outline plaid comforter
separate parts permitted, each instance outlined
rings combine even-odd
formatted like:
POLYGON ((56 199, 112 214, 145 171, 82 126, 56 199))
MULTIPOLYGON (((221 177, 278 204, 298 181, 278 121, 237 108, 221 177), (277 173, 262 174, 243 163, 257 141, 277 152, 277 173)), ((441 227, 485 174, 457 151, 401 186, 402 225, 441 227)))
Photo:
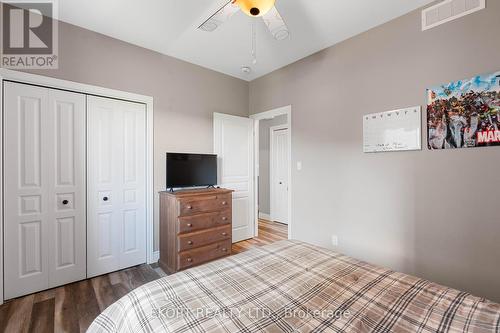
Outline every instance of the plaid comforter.
POLYGON ((136 289, 105 310, 92 324, 87 332, 336 332, 500 332, 500 305, 468 294, 407 275, 371 265, 328 250, 297 241, 284 241, 252 250, 160 279, 136 289))

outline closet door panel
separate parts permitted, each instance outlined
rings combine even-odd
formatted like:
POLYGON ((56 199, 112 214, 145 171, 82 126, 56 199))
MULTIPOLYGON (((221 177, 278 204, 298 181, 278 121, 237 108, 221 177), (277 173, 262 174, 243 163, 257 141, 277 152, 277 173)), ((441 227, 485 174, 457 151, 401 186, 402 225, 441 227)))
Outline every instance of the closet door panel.
POLYGON ((4 194, 4 213, 5 241, 5 298, 8 299, 79 280, 86 277, 85 221, 85 99, 84 95, 28 85, 6 82, 4 93, 4 194))
POLYGON ((87 101, 87 180, 87 203, 88 207, 87 218, 87 250, 88 262, 87 273, 88 277, 103 274, 109 270, 116 270, 119 265, 119 245, 115 240, 119 232, 117 222, 119 218, 116 211, 117 193, 116 188, 118 181, 117 172, 119 173, 120 164, 116 162, 121 153, 115 143, 119 140, 117 136, 119 128, 115 128, 115 122, 120 120, 115 111, 114 100, 88 96, 87 101))
POLYGON ((6 82, 4 86, 4 236, 4 270, 5 298, 9 299, 47 288, 49 272, 47 258, 50 215, 49 199, 50 194, 46 185, 49 173, 46 147, 48 119, 44 117, 48 101, 48 89, 6 82))
POLYGON ((141 104, 90 96, 87 101, 88 107, 88 205, 88 277, 94 276, 143 263, 146 259, 145 168, 145 106, 141 104))
POLYGON ((85 163, 85 95, 57 90, 49 90, 49 111, 53 129, 50 141, 54 143, 51 158, 54 164, 50 191, 53 195, 52 200, 53 214, 51 218, 50 232, 54 239, 49 244, 49 261, 50 265, 49 280, 49 288, 86 278, 86 230, 85 163))
POLYGON ((124 103, 122 107, 123 113, 123 178, 121 210, 122 210, 121 226, 123 235, 123 244, 121 249, 120 262, 120 268, 129 267, 145 261, 146 255, 146 232, 145 223, 146 215, 145 208, 146 204, 145 195, 145 163, 146 159, 145 150, 146 141, 145 132, 145 120, 146 114, 144 105, 135 103, 124 103))

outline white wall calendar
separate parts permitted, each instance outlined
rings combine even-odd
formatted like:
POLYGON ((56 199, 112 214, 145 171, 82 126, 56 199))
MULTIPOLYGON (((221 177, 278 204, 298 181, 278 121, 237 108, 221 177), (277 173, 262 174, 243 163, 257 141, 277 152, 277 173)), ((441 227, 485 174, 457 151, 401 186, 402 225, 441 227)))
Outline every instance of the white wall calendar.
POLYGON ((398 151, 421 150, 421 127, 421 106, 406 108, 387 112, 370 114, 363 116, 363 149, 364 153, 394 151, 398 151))

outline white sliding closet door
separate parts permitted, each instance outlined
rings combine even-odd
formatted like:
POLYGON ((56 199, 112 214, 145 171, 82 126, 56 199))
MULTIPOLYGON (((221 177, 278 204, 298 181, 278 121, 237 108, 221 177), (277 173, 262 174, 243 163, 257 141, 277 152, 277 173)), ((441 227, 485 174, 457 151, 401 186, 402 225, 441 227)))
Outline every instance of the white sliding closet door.
POLYGON ((96 276, 146 262, 146 197, 145 193, 146 177, 146 105, 99 97, 87 96, 87 198, 88 210, 87 233, 87 253, 88 277, 96 276))
POLYGON ((4 86, 4 251, 5 300, 82 279, 86 278, 85 224, 85 95, 22 84, 6 82, 4 86))
POLYGON ((49 157, 53 162, 54 167, 50 170, 55 179, 50 179, 50 192, 55 194, 52 202, 49 198, 49 204, 55 209, 49 225, 49 233, 54 237, 49 243, 49 284, 50 288, 86 278, 86 241, 85 237, 86 225, 85 144, 85 95, 49 89, 49 109, 52 124, 50 129, 53 135, 50 139, 54 148, 49 151, 49 157))

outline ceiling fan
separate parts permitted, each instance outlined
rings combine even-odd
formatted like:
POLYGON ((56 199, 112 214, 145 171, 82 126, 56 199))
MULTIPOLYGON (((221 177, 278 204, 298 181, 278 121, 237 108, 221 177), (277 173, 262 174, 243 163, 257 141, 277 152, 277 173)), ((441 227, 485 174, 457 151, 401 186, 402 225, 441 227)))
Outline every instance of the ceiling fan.
POLYGON ((251 17, 262 17, 262 18, 273 37, 277 40, 284 40, 290 36, 289 30, 282 17, 274 5, 276 0, 231 0, 225 5, 212 15, 203 23, 197 28, 201 30, 211 32, 217 29, 218 27, 231 18, 234 14, 240 10, 251 17))

